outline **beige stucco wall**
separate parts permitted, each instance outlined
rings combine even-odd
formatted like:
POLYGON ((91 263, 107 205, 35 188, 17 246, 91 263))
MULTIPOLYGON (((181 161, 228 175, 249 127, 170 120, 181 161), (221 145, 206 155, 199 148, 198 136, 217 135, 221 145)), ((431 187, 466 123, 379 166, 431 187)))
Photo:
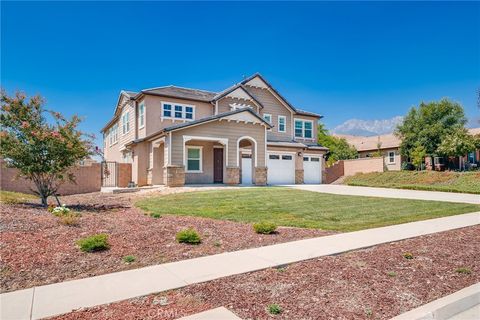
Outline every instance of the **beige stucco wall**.
POLYGON ((384 170, 384 162, 382 157, 371 157, 369 158, 362 158, 350 160, 343 160, 344 164, 344 175, 347 176, 355 175, 357 173, 381 172, 385 171, 384 170))
POLYGON ((150 152, 150 147, 151 143, 147 141, 139 143, 132 148, 133 153, 132 170, 132 181, 133 181, 140 186, 143 186, 147 184, 148 169, 150 152))
MULTIPOLYGON (((399 152, 399 148, 393 148, 389 149, 382 149, 381 152, 382 157, 383 156, 384 160, 385 170, 390 171, 397 171, 401 170, 401 166, 402 158, 399 152), (390 164, 389 160, 388 153, 391 151, 395 152, 395 162, 390 164)), ((372 155, 376 153, 376 149, 372 151, 362 151, 358 152, 359 156, 359 158, 368 158, 368 155, 372 155)))
POLYGON ((195 113, 194 120, 203 118, 214 114, 214 106, 210 103, 189 100, 165 97, 147 95, 144 99, 145 103, 146 125, 146 130, 139 132, 139 139, 150 135, 174 124, 184 123, 184 120, 162 119, 162 110, 161 103, 162 101, 182 104, 193 105, 195 109, 195 113))
POLYGON ((226 165, 229 166, 237 166, 237 142, 240 137, 248 135, 256 141, 257 147, 257 167, 265 167, 265 127, 258 124, 250 124, 222 121, 217 121, 172 132, 172 153, 171 157, 173 165, 183 165, 184 161, 183 144, 183 137, 184 135, 214 138, 224 138, 228 139, 228 153, 226 165))

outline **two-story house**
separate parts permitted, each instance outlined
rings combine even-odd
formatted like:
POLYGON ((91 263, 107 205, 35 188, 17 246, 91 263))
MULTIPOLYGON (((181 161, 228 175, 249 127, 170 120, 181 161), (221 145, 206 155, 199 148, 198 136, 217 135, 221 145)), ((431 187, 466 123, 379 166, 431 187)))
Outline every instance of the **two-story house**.
POLYGON ((138 92, 121 91, 113 117, 102 130, 104 137, 104 155, 107 161, 127 162, 132 164, 132 180, 139 185, 164 184, 168 186, 178 186, 186 184, 220 183, 265 185, 270 184, 321 183, 324 164, 324 154, 329 150, 317 144, 317 122, 322 116, 295 108, 259 74, 255 74, 219 93, 173 86, 168 86, 142 90, 138 92))

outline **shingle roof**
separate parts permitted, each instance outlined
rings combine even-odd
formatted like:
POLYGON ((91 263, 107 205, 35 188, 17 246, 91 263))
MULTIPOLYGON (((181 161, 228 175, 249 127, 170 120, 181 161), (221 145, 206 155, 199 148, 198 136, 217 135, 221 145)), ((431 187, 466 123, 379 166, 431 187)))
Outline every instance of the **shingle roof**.
POLYGON ((324 117, 320 115, 315 113, 304 110, 298 109, 296 109, 297 113, 297 114, 302 115, 313 116, 321 118, 324 117))
POLYGON ((142 90, 141 93, 148 94, 159 95, 177 98, 189 99, 193 100, 206 102, 210 102, 217 93, 208 91, 196 89, 186 88, 171 85, 169 86, 161 87, 149 89, 142 90))
POLYGON ((310 143, 312 144, 304 143, 292 140, 290 141, 275 141, 269 140, 268 142, 267 140, 267 145, 271 146, 286 147, 306 148, 322 150, 329 150, 328 148, 316 143, 310 143))

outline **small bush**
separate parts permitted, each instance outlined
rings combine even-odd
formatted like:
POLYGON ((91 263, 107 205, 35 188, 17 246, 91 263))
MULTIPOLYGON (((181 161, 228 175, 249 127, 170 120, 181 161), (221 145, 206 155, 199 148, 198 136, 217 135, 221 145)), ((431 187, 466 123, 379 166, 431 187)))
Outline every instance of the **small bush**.
POLYGON ((219 241, 215 241, 214 244, 215 247, 221 247, 222 243, 219 241))
POLYGON ((272 304, 268 306, 268 310, 270 314, 276 315, 281 313, 282 312, 282 308, 277 304, 272 304))
POLYGON ((261 234, 270 234, 274 233, 277 228, 277 225, 271 222, 261 222, 253 224, 253 228, 256 233, 261 234))
POLYGON ((471 269, 465 267, 461 267, 461 268, 456 269, 456 272, 460 274, 471 274, 471 269))
POLYGON ((159 213, 153 213, 152 212, 151 217, 156 218, 156 219, 161 217, 161 214, 159 213))
POLYGON ((60 217, 68 214, 72 211, 68 208, 67 208, 65 204, 64 204, 61 206, 56 207, 51 210, 52 214, 58 217, 60 217))
POLYGON ((135 257, 131 255, 126 255, 128 256, 123 257, 123 261, 126 263, 131 263, 135 261, 136 259, 135 257))
POLYGON ((397 275, 396 272, 391 271, 386 274, 390 277, 395 277, 397 275))
POLYGON ((77 243, 81 250, 85 252, 92 252, 105 250, 109 249, 108 239, 108 235, 103 233, 102 234, 98 234, 78 240, 77 243))
POLYGON ((61 224, 68 226, 77 226, 79 223, 79 214, 71 212, 59 216, 59 220, 61 224))
POLYGON ((409 259, 409 260, 414 258, 413 254, 409 252, 407 252, 403 254, 403 256, 405 259, 409 259))
POLYGON ((201 239, 199 235, 194 229, 190 228, 181 231, 176 234, 176 238, 177 242, 182 243, 194 244, 198 244, 201 243, 201 239))

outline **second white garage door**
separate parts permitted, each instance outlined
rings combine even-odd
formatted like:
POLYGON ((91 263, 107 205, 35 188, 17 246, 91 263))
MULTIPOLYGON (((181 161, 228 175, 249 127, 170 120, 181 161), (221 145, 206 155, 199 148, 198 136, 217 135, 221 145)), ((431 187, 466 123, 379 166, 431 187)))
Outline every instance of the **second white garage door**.
POLYGON ((267 162, 268 172, 267 174, 268 184, 295 184, 295 162, 293 154, 273 153, 269 153, 267 162))
POLYGON ((305 155, 303 159, 304 177, 304 183, 307 184, 320 184, 321 182, 321 156, 311 156, 305 155))

